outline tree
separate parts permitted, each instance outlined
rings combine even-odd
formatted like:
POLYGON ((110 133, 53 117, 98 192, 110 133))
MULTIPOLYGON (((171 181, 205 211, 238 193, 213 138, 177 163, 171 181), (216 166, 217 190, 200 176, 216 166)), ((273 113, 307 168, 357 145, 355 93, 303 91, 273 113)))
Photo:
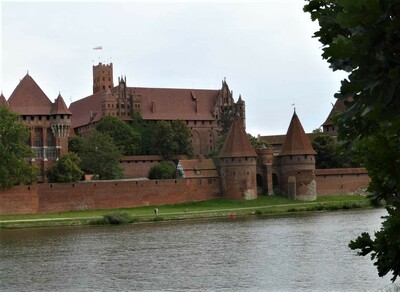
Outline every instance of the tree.
POLYGON ((392 272, 394 282, 400 274, 400 254, 399 250, 400 232, 393 233, 393 227, 399 227, 400 217, 400 176, 398 172, 400 168, 400 145, 399 141, 400 133, 400 56, 400 0, 391 0, 381 1, 375 0, 365 1, 343 0, 307 0, 304 10, 310 13, 313 21, 318 20, 320 28, 314 35, 322 43, 323 49, 322 57, 328 61, 332 70, 342 70, 349 73, 348 78, 342 81, 340 91, 334 96, 345 102, 346 109, 335 118, 338 128, 338 138, 354 153, 365 153, 368 146, 368 152, 363 161, 371 179, 369 190, 373 195, 372 200, 385 200, 388 205, 388 214, 374 240, 364 233, 349 245, 353 249, 361 249, 360 255, 371 254, 380 276, 392 272))
POLYGON ((76 153, 69 153, 59 158, 59 159, 54 165, 47 170, 47 174, 49 182, 62 183, 75 182, 80 181, 84 173, 80 167, 81 160, 76 153))
POLYGON ((74 136, 76 137, 69 138, 68 141, 68 148, 69 152, 78 153, 82 152, 83 147, 84 143, 84 139, 80 136, 74 136))
POLYGON ((113 139, 107 135, 97 131, 93 131, 88 137, 84 138, 84 143, 81 152, 77 154, 81 159, 82 168, 85 172, 98 175, 99 179, 106 180, 123 178, 122 169, 119 161, 122 155, 117 146, 113 143, 113 139))
POLYGON ((270 145, 266 142, 259 139, 253 136, 249 133, 247 135, 250 142, 254 150, 265 147, 270 147, 270 145))
POLYGON ((191 140, 191 133, 189 129, 186 124, 182 121, 178 120, 174 121, 172 121, 171 126, 173 132, 174 138, 178 146, 175 154, 192 156, 193 154, 193 146, 191 140))
POLYGON ((115 144, 121 151, 123 155, 136 155, 139 153, 140 145, 140 134, 133 129, 129 124, 114 116, 106 116, 96 125, 96 130, 102 133, 109 135, 113 139, 115 144))
POLYGON ((19 118, 17 114, 12 112, 4 106, 0 105, 0 183, 0 187, 7 188, 17 184, 24 184, 33 182, 35 179, 35 175, 37 170, 35 166, 29 164, 25 159, 32 158, 32 152, 27 143, 29 137, 29 130, 22 124, 18 120, 19 118))
POLYGON ((176 166, 173 162, 169 161, 163 161, 158 164, 153 166, 149 171, 149 179, 171 179, 176 178, 176 166))
POLYGON ((159 155, 163 156, 163 158, 167 160, 171 159, 173 155, 177 154, 179 146, 175 138, 174 132, 171 126, 171 124, 165 121, 157 121, 155 129, 156 144, 154 147, 159 155))

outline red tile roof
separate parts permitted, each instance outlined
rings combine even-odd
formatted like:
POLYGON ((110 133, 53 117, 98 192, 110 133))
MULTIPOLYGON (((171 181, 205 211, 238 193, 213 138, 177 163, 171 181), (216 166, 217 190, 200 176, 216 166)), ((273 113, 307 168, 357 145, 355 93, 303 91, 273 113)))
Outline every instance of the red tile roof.
POLYGON ((216 168, 212 160, 213 159, 206 159, 202 158, 204 159, 179 160, 179 163, 182 167, 185 177, 185 178, 204 177, 218 177, 218 173, 216 168))
POLYGON ((68 109, 60 93, 52 106, 52 110, 51 110, 50 114, 54 115, 55 114, 63 114, 72 115, 71 111, 68 109))
MULTIPOLYGON (((344 111, 346 107, 345 102, 346 100, 341 99, 337 99, 336 103, 335 104, 329 114, 326 120, 322 125, 322 126, 326 126, 333 125, 333 121, 332 119, 336 114, 344 111)), ((349 102, 352 99, 348 99, 349 102)))
POLYGON ((243 157, 256 157, 257 155, 253 148, 245 131, 242 121, 240 117, 236 116, 233 121, 221 151, 218 157, 220 158, 243 157))
MULTIPOLYGON (((155 88, 127 87, 127 95, 132 94, 141 101, 141 114, 144 120, 215 120, 212 114, 212 109, 220 90, 192 89, 155 88)), ((71 104, 70 109, 74 116, 72 123, 74 128, 82 126, 89 123, 90 112, 97 114, 93 121, 95 122, 100 120, 102 116, 102 93, 97 93, 76 101, 71 104)), ((118 90, 116 86, 112 90, 114 93, 118 90)))
POLYGON ((51 101, 49 99, 33 79, 27 74, 20 82, 15 89, 11 95, 8 101, 11 110, 20 114, 21 115, 49 115, 51 111, 52 105, 51 101))
POLYGON ((9 106, 7 101, 4 95, 2 94, 4 93, 1 93, 0 98, 0 105, 5 105, 7 107, 9 106))
POLYGON ((279 156, 290 155, 315 155, 316 153, 313 148, 306 134, 295 111, 293 115, 280 153, 279 156))
POLYGON ((98 93, 89 96, 75 102, 71 103, 69 110, 73 113, 73 117, 71 120, 73 129, 74 128, 89 124, 91 122, 96 122, 101 120, 102 114, 102 93, 98 93))

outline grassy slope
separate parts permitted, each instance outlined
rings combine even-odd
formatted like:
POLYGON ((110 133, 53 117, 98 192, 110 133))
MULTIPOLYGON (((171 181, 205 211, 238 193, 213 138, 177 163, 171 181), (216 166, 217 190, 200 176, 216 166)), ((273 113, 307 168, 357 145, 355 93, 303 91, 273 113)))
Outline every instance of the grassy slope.
POLYGON ((20 227, 43 226, 74 225, 80 225, 89 224, 95 219, 101 218, 104 214, 119 213, 127 213, 137 221, 148 221, 166 219, 179 219, 209 217, 222 217, 232 213, 239 215, 282 213, 287 212, 310 211, 331 210, 357 208, 370 206, 369 200, 364 197, 358 196, 320 196, 316 201, 312 202, 293 201, 283 196, 259 196, 258 200, 242 201, 223 199, 218 199, 200 202, 189 202, 180 204, 142 207, 107 210, 83 211, 68 212, 36 215, 22 215, 0 216, 0 227, 20 227), (155 218, 154 211, 155 207, 159 208, 159 215, 155 218), (29 220, 20 222, 1 222, 8 220, 29 220))

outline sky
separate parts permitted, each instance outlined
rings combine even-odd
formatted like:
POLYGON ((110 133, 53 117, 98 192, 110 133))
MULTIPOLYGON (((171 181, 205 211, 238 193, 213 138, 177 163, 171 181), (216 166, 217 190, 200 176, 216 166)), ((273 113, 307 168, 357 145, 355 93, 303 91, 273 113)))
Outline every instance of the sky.
POLYGON ((111 1, 42 1, 0 1, 1 30, 0 51, 0 88, 7 100, 20 81, 28 72, 52 101, 61 93, 67 105, 92 93, 92 66, 99 63, 113 63, 115 86, 119 76, 126 76, 128 86, 135 87, 219 89, 225 77, 236 101, 240 93, 246 103, 247 131, 255 136, 285 134, 295 107, 306 133, 316 129, 325 121, 335 101, 334 94, 339 90, 340 82, 346 75, 340 72, 333 72, 322 58, 322 48, 317 39, 311 37, 318 28, 318 24, 312 22, 309 15, 303 12, 304 0, 222 1, 111 1), (92 50, 100 45, 103 50, 92 50))

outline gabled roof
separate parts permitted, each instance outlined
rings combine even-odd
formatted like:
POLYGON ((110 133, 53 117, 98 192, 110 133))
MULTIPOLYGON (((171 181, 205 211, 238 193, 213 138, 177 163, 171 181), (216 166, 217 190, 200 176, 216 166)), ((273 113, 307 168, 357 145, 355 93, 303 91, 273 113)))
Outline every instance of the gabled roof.
POLYGON ((189 160, 183 159, 184 160, 179 160, 179 164, 181 167, 185 178, 204 177, 218 177, 218 173, 216 168, 212 160, 213 159, 207 159, 201 158, 203 159, 193 159, 189 160))
POLYGON ((21 115, 49 115, 52 107, 52 103, 42 90, 33 79, 32 77, 27 74, 20 82, 15 89, 11 95, 8 101, 11 110, 20 114, 21 115))
POLYGON ((346 107, 345 102, 346 101, 351 101, 351 98, 350 98, 346 100, 344 99, 337 99, 337 100, 331 110, 326 120, 322 125, 323 126, 328 126, 333 125, 333 121, 332 119, 336 114, 344 111, 346 107))
POLYGON ((71 121, 73 128, 79 127, 85 125, 87 125, 92 122, 96 122, 101 120, 102 114, 102 99, 101 97, 103 93, 100 92, 89 96, 77 101, 71 103, 69 110, 72 112, 73 118, 71 121))
POLYGON ((316 153, 313 148, 306 134, 295 111, 293 115, 280 153, 279 156, 290 155, 315 155, 316 153))
POLYGON ((256 157, 257 155, 253 148, 245 131, 241 118, 238 116, 236 116, 233 121, 221 151, 218 157, 221 158, 246 157, 256 157))
MULTIPOLYGON (((148 120, 201 120, 206 121, 215 119, 212 115, 212 110, 214 102, 221 90, 192 89, 156 88, 127 87, 127 95, 133 95, 135 99, 140 100, 140 112, 143 119, 148 120)), ((93 123, 102 119, 102 96, 104 92, 91 95, 74 102, 70 106, 70 110, 74 116, 72 123, 74 128, 89 124, 90 116, 92 111, 93 123)), ((117 93, 118 87, 111 88, 111 93, 117 93)))
POLYGON ((0 100, 0 105, 5 105, 7 107, 9 106, 7 101, 5 97, 1 91, 0 100))
POLYGON ((50 114, 54 115, 55 114, 63 114, 72 115, 71 111, 68 109, 61 95, 62 94, 59 94, 52 106, 52 110, 51 110, 50 114))

